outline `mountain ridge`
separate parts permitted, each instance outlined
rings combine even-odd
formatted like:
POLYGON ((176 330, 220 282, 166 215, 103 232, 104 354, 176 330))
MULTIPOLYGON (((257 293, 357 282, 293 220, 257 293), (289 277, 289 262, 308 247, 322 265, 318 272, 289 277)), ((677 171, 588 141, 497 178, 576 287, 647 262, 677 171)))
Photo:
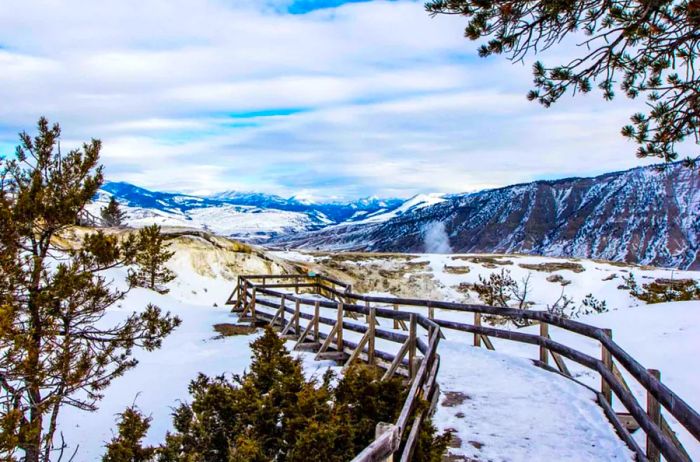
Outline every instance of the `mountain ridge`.
POLYGON ((700 226, 700 175, 674 162, 660 172, 655 166, 641 167, 589 177, 549 179, 460 194, 419 194, 405 200, 370 197, 347 202, 308 203, 271 194, 230 191, 204 196, 153 191, 123 182, 105 183, 92 207, 95 213, 113 195, 127 211, 127 223, 136 226, 154 223, 203 229, 242 240, 274 247, 328 250, 415 252, 438 249, 464 253, 519 253, 563 257, 597 258, 616 261, 693 269, 700 268, 700 226), (437 248, 425 240, 442 240, 437 248))
POLYGON ((654 167, 643 167, 591 177, 542 180, 471 193, 447 195, 443 202, 379 223, 365 224, 361 227, 351 223, 306 233, 280 237, 271 241, 272 245, 310 249, 401 252, 424 252, 429 245, 426 241, 427 229, 434 223, 443 223, 445 241, 455 253, 519 253, 552 256, 592 258, 684 268, 698 268, 700 264, 698 253, 700 237, 700 175, 678 164, 671 164, 661 173, 654 167))
POLYGON ((101 209, 112 196, 119 201, 127 215, 126 223, 133 226, 139 226, 156 223, 166 226, 178 226, 207 230, 246 241, 262 242, 279 235, 319 229, 334 224, 356 220, 378 213, 385 213, 398 207, 405 201, 398 199, 379 199, 369 197, 347 202, 305 203, 293 197, 289 198, 264 193, 228 191, 208 196, 154 191, 125 182, 107 182, 102 187, 88 211, 98 216, 101 209))

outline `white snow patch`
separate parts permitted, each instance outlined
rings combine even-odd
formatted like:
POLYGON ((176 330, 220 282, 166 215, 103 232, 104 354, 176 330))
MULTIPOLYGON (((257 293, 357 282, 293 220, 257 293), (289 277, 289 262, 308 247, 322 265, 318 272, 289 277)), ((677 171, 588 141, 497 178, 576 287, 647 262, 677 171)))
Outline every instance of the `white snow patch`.
POLYGON ((452 341, 441 341, 440 346, 441 366, 438 378, 443 394, 435 415, 435 421, 440 429, 453 428, 461 441, 461 447, 450 449, 450 453, 477 460, 521 462, 538 461, 633 461, 632 453, 618 437, 599 406, 592 391, 570 380, 537 367, 530 361, 452 341), (462 393, 466 399, 460 404, 445 407, 444 394, 451 391, 462 393))

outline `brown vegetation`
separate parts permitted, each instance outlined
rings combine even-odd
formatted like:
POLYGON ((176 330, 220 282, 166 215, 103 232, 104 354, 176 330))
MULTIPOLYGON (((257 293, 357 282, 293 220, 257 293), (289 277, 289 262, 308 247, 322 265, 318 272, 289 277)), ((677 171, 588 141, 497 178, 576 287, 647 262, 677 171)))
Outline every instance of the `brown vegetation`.
POLYGON ((530 264, 522 263, 518 265, 522 268, 536 271, 547 272, 551 272, 563 270, 569 270, 575 273, 580 273, 585 271, 585 269, 582 265, 578 263, 568 262, 545 262, 547 263, 534 264, 530 264))
POLYGON ((243 325, 228 323, 221 323, 213 325, 213 329, 220 334, 219 338, 242 335, 249 335, 255 332, 258 329, 254 326, 243 325))

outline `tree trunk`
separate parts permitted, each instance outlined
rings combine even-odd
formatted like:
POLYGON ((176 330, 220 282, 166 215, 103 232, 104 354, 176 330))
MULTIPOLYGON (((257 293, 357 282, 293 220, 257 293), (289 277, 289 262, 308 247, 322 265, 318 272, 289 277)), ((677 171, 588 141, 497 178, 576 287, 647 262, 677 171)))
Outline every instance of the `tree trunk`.
POLYGON ((26 448, 25 451, 25 457, 24 462, 38 462, 40 461, 39 456, 40 452, 38 448, 26 448))
POLYGON ((27 354, 27 378, 28 392, 31 403, 24 448, 25 452, 25 462, 39 462, 41 458, 41 447, 43 428, 43 414, 41 408, 41 388, 39 378, 40 372, 40 360, 43 332, 43 327, 40 308, 37 304, 38 295, 41 289, 41 272, 43 268, 43 262, 48 248, 40 245, 34 249, 34 254, 31 285, 29 291, 28 310, 30 314, 30 328, 31 342, 27 354))
MULTIPOLYGON (((38 462, 40 461, 42 434, 43 416, 36 407, 32 407, 28 424, 28 435, 24 446, 25 454, 24 462, 38 462)), ((31 392, 32 399, 35 399, 35 393, 31 392)))

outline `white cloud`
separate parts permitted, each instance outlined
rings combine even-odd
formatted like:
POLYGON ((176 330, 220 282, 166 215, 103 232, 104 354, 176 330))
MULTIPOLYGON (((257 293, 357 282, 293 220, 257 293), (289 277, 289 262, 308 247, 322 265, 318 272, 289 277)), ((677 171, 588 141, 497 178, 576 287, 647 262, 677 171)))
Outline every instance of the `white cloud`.
POLYGON ((195 192, 240 188, 317 198, 379 194, 404 196, 434 190, 456 192, 562 175, 594 173, 637 165, 632 146, 618 135, 634 106, 620 100, 615 104, 603 103, 597 95, 561 103, 547 110, 524 100, 531 79, 529 66, 510 64, 500 58, 477 59, 474 44, 463 39, 463 20, 453 17, 428 17, 420 3, 410 1, 354 3, 301 15, 282 14, 286 0, 268 2, 207 0, 110 0, 99 2, 32 0, 4 0, 0 20, 0 146, 15 141, 18 129, 30 130, 40 114, 61 123, 68 143, 92 137, 102 138, 108 178, 130 181, 147 187, 195 192))

